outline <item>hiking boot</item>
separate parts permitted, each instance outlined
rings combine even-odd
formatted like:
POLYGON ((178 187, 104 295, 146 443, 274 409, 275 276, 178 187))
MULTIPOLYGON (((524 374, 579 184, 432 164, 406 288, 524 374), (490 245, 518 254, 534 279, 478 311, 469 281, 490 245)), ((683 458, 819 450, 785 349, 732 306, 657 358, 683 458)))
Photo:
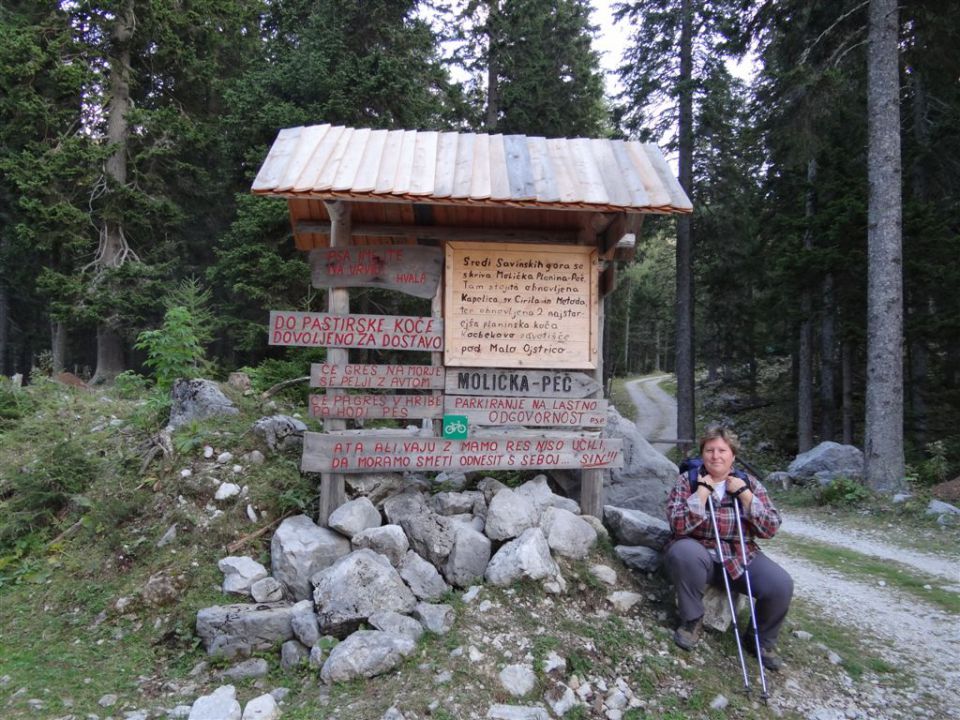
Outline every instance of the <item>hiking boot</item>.
POLYGON ((702 633, 703 621, 702 617, 695 620, 684 622, 676 629, 673 637, 675 644, 684 650, 692 650, 698 643, 702 633))
MULTIPOLYGON (((784 661, 779 655, 775 646, 772 645, 768 647, 761 647, 760 652, 760 660, 765 668, 772 671, 779 671, 784 665, 784 661)), ((743 638, 744 646, 750 654, 756 657, 756 645, 753 636, 749 634, 743 638)))

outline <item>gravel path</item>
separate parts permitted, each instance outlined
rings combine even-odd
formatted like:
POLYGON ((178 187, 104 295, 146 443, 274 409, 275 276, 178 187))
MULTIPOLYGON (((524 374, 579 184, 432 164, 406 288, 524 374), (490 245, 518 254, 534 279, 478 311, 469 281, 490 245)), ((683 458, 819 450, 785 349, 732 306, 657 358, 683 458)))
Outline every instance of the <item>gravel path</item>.
POLYGON ((671 376, 664 374, 627 382, 626 387, 636 407, 636 415, 635 422, 640 433, 658 451, 664 453, 674 446, 673 442, 662 443, 652 442, 655 440, 676 438, 677 428, 677 417, 676 400, 659 386, 659 382, 671 376))

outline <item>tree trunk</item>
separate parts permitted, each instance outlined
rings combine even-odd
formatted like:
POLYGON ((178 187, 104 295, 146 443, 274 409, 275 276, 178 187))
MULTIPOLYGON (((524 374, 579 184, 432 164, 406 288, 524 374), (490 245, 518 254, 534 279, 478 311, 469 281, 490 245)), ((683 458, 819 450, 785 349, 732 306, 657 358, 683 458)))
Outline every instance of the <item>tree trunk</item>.
POLYGON ((834 441, 836 432, 835 427, 836 406, 835 387, 836 363, 835 334, 835 324, 836 312, 833 274, 828 272, 823 279, 821 286, 821 306, 822 310, 820 326, 820 393, 820 441, 834 441))
POLYGON ((842 398, 841 402, 842 414, 842 426, 843 444, 852 445, 854 441, 853 377, 853 343, 846 339, 841 346, 841 376, 842 398))
POLYGON ((52 373, 55 375, 65 371, 66 367, 65 361, 66 357, 67 341, 67 333, 65 323, 55 320, 51 320, 51 341, 52 373))
MULTIPOLYGON (((113 149, 105 164, 108 188, 123 187, 127 180, 127 141, 129 137, 129 125, 127 115, 131 107, 130 90, 130 44, 136 25, 133 0, 126 0, 116 18, 112 34, 113 52, 110 58, 110 75, 109 80, 110 100, 107 107, 107 144, 113 149)), ((97 273, 121 266, 129 259, 134 258, 127 243, 117 208, 109 208, 100 230, 100 240, 94 264, 97 273)), ((123 344, 116 327, 107 320, 101 320, 97 330, 98 362, 92 383, 111 382, 116 375, 123 371, 123 344)))
MULTIPOLYGON (((801 321, 799 330, 797 380, 797 444, 800 454, 813 448, 814 409, 813 404, 814 390, 813 367, 813 313, 812 290, 808 286, 804 286, 801 297, 801 321)), ((803 239, 804 254, 809 254, 813 248, 813 223, 816 212, 816 202, 815 189, 817 169, 816 159, 811 158, 807 165, 807 185, 805 207, 806 228, 803 239)))
MULTIPOLYGON (((694 309, 693 286, 693 241, 690 215, 679 215, 677 222, 676 272, 676 331, 677 427, 678 439, 682 441, 695 438, 695 414, 694 377, 695 360, 694 349, 694 309)), ((693 13, 691 0, 681 0, 681 14, 679 94, 678 100, 679 112, 678 179, 685 192, 692 198, 693 134, 692 44, 693 36, 693 13)), ((678 447, 683 454, 691 449, 691 443, 681 442, 678 447)))
MULTIPOLYGON (((0 375, 12 375, 12 365, 8 366, 7 359, 10 355, 9 338, 9 331, 11 315, 7 282, 0 271, 0 375)), ((2 250, 2 243, 0 243, 0 250, 2 250)))
POLYGON ((869 187, 868 218, 868 279, 867 366, 865 428, 865 472, 868 485, 876 491, 889 492, 902 488, 904 479, 903 423, 903 371, 902 352, 903 330, 901 172, 898 43, 898 10, 896 0, 871 0, 869 8, 868 91, 868 165, 869 187))
POLYGON ((488 33, 487 82, 487 103, 485 123, 488 132, 494 132, 498 126, 500 101, 499 86, 499 60, 498 56, 499 48, 499 0, 488 0, 488 17, 487 21, 488 33))

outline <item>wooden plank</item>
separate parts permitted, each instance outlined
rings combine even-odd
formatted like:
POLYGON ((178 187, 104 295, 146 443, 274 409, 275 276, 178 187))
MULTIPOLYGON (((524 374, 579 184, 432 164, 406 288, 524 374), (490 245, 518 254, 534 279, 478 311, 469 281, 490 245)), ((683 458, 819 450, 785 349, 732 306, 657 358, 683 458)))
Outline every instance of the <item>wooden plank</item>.
POLYGON ((527 147, 526 137, 521 135, 512 135, 503 137, 506 166, 511 200, 536 200, 536 195, 534 187, 532 165, 529 151, 527 147))
POLYGON ((495 395, 513 397, 583 398, 602 390, 602 386, 586 373, 543 370, 527 370, 496 368, 451 369, 446 375, 445 392, 450 395, 495 395))
POLYGON ((345 147, 330 189, 337 192, 352 190, 356 176, 363 158, 371 131, 368 127, 353 130, 349 144, 345 147))
POLYGON ((415 389, 430 390, 443 388, 445 384, 445 372, 443 366, 421 365, 382 365, 315 363, 311 365, 310 386, 320 388, 387 389, 415 389))
POLYGON ((511 199, 511 192, 507 170, 507 161, 505 152, 503 134, 491 135, 489 145, 490 171, 490 200, 504 200, 511 199))
POLYGON ((282 178, 303 127, 294 127, 280 130, 252 186, 254 192, 269 190, 273 190, 282 178))
POLYGON ((593 368, 597 361, 597 340, 592 316, 596 315, 596 248, 582 246, 501 244, 448 242, 446 246, 445 283, 445 362, 446 366, 572 369, 593 368))
POLYGON ((670 195, 663 186, 642 144, 635 141, 625 142, 625 148, 632 161, 642 181, 649 198, 650 207, 656 208, 667 207, 670 203, 670 195))
POLYGON ((602 427, 606 425, 607 400, 592 398, 573 399, 567 398, 504 397, 448 395, 444 402, 444 414, 465 415, 471 424, 491 426, 514 425, 544 427, 602 427))
POLYGON ((315 189, 324 170, 339 140, 345 129, 343 126, 334 126, 329 128, 315 148, 313 154, 301 173, 294 187, 294 192, 303 192, 315 189))
POLYGON ((470 190, 470 199, 477 200, 489 199, 491 195, 490 140, 490 136, 486 134, 477 134, 474 144, 474 157, 472 165, 473 171, 470 190))
POLYGON ((585 138, 576 138, 568 141, 570 148, 576 174, 576 178, 580 187, 580 200, 587 203, 596 204, 605 204, 610 201, 594 157, 590 140, 585 138))
POLYGON ((400 350, 435 351, 443 348, 443 320, 429 317, 373 315, 349 315, 288 311, 270 311, 269 345, 309 347, 363 348, 400 350))
MULTIPOLYGON (((578 239, 578 231, 549 229, 545 230, 511 227, 469 226, 424 226, 420 225, 372 224, 368 223, 354 225, 354 235, 374 237, 395 237, 425 240, 469 240, 493 242, 508 241, 541 242, 564 242, 575 243, 578 239)), ((303 220, 295 222, 295 231, 298 235, 303 234, 329 235, 331 226, 329 222, 309 220, 303 220)))
POLYGON ((692 205, 684 190, 668 165, 660 150, 656 145, 649 143, 643 146, 650 161, 659 178, 662 185, 670 197, 670 203, 673 209, 684 211, 692 211, 692 205))
POLYGON ((398 169, 404 135, 403 131, 388 131, 387 137, 383 151, 376 184, 373 193, 378 194, 389 193, 393 191, 398 169))
POLYGON ((575 171, 571 156, 569 143, 562 139, 547 139, 546 145, 554 174, 560 202, 577 202, 582 200, 579 190, 579 186, 574 177, 575 171))
POLYGON ((296 143, 290 154, 290 159, 284 171, 282 179, 278 182, 275 188, 276 192, 283 192, 291 190, 297 184, 301 174, 310 161, 317 146, 322 140, 330 125, 304 127, 296 143))
POLYGON ((355 192, 371 192, 375 189, 388 132, 387 130, 373 130, 368 136, 365 149, 354 179, 352 187, 355 192))
POLYGON ((589 144, 610 203, 620 206, 626 206, 630 204, 631 198, 611 145, 611 141, 604 139, 592 139, 589 144))
POLYGON ((453 440, 431 437, 399 437, 395 434, 343 436, 305 432, 301 469, 306 472, 360 473, 374 471, 401 471, 405 470, 436 471, 454 469, 466 472, 502 469, 561 469, 618 468, 623 466, 622 440, 594 437, 564 438, 508 435, 479 437, 474 439, 453 440))
POLYGON ((630 206, 641 208, 649 206, 650 200, 640 176, 627 151, 624 140, 611 140, 611 148, 618 164, 625 188, 630 197, 630 206))
POLYGON ((356 131, 351 128, 345 128, 337 140, 328 159, 318 177, 314 189, 317 190, 331 190, 339 169, 340 164, 348 150, 353 135, 356 131))
POLYGON ((449 197, 453 193, 454 179, 456 168, 458 141, 458 134, 453 132, 443 132, 439 136, 435 165, 436 170, 432 197, 441 198, 449 197))
POLYGON ((413 163, 410 181, 409 194, 416 195, 430 195, 434 192, 436 175, 436 170, 439 133, 435 131, 420 131, 418 135, 414 153, 413 163))
POLYGON ((541 137, 529 137, 528 142, 528 150, 531 160, 531 169, 534 186, 534 193, 538 202, 551 203, 559 201, 559 193, 545 138, 541 137))
POLYGON ((602 519, 604 501, 603 494, 604 476, 607 474, 604 469, 583 469, 581 475, 581 496, 579 502, 582 514, 602 519))
POLYGON ((310 258, 312 286, 320 288, 345 287, 377 287, 402 292, 416 297, 431 298, 435 293, 441 277, 443 261, 442 250, 438 247, 411 245, 366 245, 343 248, 324 248, 311 251, 310 258))
POLYGON ((400 150, 400 154, 397 167, 392 194, 402 195, 408 193, 410 188, 418 131, 403 131, 403 136, 400 150))
POLYGON ((441 396, 427 395, 351 395, 330 393, 323 395, 310 394, 309 399, 309 413, 311 417, 320 418, 373 419, 397 419, 440 418, 443 414, 443 400, 441 396))
POLYGON ((472 133, 458 134, 458 143, 452 192, 451 197, 457 199, 464 199, 470 196, 474 161, 474 146, 476 135, 472 133))

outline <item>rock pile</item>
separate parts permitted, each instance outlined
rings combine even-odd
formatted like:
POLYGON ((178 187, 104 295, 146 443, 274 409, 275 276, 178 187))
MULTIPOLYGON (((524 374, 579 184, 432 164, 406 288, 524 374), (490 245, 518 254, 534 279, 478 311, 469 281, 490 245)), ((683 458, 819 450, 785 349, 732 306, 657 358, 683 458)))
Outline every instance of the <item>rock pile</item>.
POLYGON ((484 581, 504 587, 522 579, 541 581, 548 592, 561 593, 567 586, 554 556, 583 559, 598 540, 597 520, 580 517, 577 503, 550 490, 546 476, 541 475, 513 490, 488 477, 474 490, 427 495, 412 488, 386 498, 379 508, 365 495, 345 503, 332 513, 325 529, 303 514, 283 521, 271 540, 271 570, 249 557, 222 558, 223 592, 249 599, 244 602, 205 608, 197 613, 197 632, 209 654, 235 658, 281 646, 281 665, 291 667, 306 663, 319 668, 321 678, 328 683, 371 677, 391 670, 411 653, 424 630, 440 634, 450 631, 454 620, 453 608, 438 602, 449 591, 484 581))

